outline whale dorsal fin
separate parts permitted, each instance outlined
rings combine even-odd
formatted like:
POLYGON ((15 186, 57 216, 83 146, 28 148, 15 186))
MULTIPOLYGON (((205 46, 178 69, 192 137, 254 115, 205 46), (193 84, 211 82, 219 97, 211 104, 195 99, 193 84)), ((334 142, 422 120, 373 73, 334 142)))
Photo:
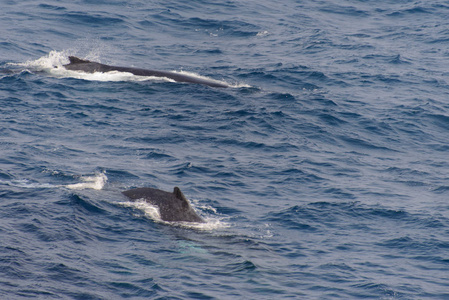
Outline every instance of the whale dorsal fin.
POLYGON ((175 196, 177 198, 183 202, 183 205, 187 205, 187 206, 189 205, 187 200, 186 198, 178 187, 174 187, 174 189, 173 193, 175 196))
POLYGON ((69 56, 70 64, 83 63, 90 63, 90 61, 88 60, 84 60, 74 56, 69 56))

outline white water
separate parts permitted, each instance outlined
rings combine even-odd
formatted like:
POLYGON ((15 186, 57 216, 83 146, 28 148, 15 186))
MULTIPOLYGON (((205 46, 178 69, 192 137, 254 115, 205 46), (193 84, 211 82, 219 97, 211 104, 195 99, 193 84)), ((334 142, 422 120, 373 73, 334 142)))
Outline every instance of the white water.
POLYGON ((92 189, 99 190, 103 189, 104 186, 107 181, 107 176, 103 173, 99 173, 93 176, 84 176, 80 177, 80 178, 82 182, 74 184, 71 184, 64 186, 70 189, 82 190, 83 189, 92 189))
POLYGON ((66 188, 79 190, 88 189, 101 190, 104 186, 107 181, 107 176, 103 173, 99 173, 92 176, 80 176, 79 178, 81 182, 65 185, 59 185, 47 183, 34 182, 28 179, 0 180, 0 184, 4 184, 10 186, 14 186, 24 188, 34 189, 39 188, 59 188, 64 187, 66 188))

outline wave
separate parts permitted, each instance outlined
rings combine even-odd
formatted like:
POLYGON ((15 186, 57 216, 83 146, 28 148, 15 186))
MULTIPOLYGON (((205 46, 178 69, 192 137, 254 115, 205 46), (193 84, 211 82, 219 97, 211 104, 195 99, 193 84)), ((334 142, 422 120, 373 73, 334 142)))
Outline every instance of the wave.
POLYGON ((107 176, 103 173, 99 173, 93 176, 81 176, 80 178, 82 182, 74 184, 65 185, 66 188, 79 190, 84 189, 92 189, 99 190, 103 189, 104 186, 107 181, 107 176))
POLYGON ((269 216, 267 220, 280 222, 289 228, 314 231, 319 230, 325 230, 326 227, 339 227, 343 228, 352 222, 355 229, 359 227, 367 232, 372 231, 378 232, 377 224, 384 224, 389 221, 396 225, 401 224, 408 227, 412 227, 416 230, 424 228, 429 228, 433 229, 440 228, 444 228, 444 224, 447 220, 442 217, 434 216, 422 213, 414 213, 399 209, 395 209, 379 206, 370 206, 364 205, 356 201, 357 202, 314 202, 302 205, 296 205, 282 211, 276 212, 269 216))
POLYGON ((63 185, 57 185, 46 183, 42 183, 34 182, 28 179, 15 179, 11 180, 0 180, 0 184, 16 187, 32 189, 41 188, 53 188, 60 187, 63 185))

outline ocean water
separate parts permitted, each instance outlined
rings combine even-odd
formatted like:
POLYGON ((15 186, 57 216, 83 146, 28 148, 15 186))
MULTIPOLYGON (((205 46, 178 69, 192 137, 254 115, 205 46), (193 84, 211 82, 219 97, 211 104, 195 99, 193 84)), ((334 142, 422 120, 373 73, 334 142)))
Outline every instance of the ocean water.
POLYGON ((212 1, 100 1, 0 0, 0 299, 449 299, 449 4, 445 1, 352 1, 212 1), (120 191, 143 186, 169 190, 178 185, 206 223, 200 224, 164 223, 153 206, 127 201, 120 191), (64 70, 69 55, 114 65, 183 72, 224 82, 231 87, 220 88, 173 82, 163 78, 144 78, 125 73, 88 74, 64 70))

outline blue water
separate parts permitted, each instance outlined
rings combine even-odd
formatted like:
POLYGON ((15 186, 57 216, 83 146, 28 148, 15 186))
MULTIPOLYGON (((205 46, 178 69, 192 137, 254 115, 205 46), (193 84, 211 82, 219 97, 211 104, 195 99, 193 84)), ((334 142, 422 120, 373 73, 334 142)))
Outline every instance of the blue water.
POLYGON ((150 1, 25 1, 3 0, 0 12, 0 299, 346 299, 449 299, 449 6, 446 1, 354 1, 150 1), (142 185, 170 191, 178 185, 207 223, 190 225, 164 223, 150 205, 130 202, 119 192, 142 185), (70 55, 115 65, 185 72, 230 84, 224 89, 125 74, 84 74, 63 69, 70 55))

